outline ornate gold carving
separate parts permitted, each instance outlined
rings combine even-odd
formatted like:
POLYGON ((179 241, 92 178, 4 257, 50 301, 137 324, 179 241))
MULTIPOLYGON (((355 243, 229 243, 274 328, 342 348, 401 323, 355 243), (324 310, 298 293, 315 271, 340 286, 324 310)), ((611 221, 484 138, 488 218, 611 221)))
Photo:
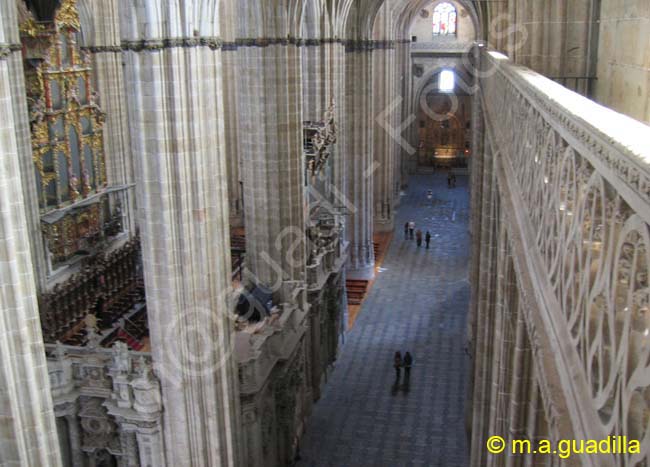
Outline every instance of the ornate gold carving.
POLYGON ((40 33, 44 32, 46 29, 44 25, 37 23, 33 17, 31 17, 19 25, 19 33, 32 37, 36 37, 40 33))
POLYGON ((304 147, 307 171, 313 176, 317 175, 321 172, 330 156, 330 148, 337 140, 337 128, 334 117, 335 113, 335 106, 333 101, 324 113, 323 121, 317 122, 305 122, 304 130, 304 147))
POLYGON ((55 15, 54 21, 49 23, 36 23, 29 12, 25 13, 24 29, 22 38, 26 53, 25 67, 32 134, 33 155, 35 168, 40 176, 41 208, 44 213, 85 198, 103 189, 106 183, 102 126, 105 118, 97 103, 96 94, 91 88, 89 82, 91 72, 87 55, 80 51, 76 43, 75 32, 79 30, 79 17, 76 7, 76 0, 64 0, 55 15), (54 159, 53 172, 47 171, 43 159, 50 152, 54 159), (56 180, 56 200, 45 194, 52 180, 56 180), (85 135, 81 123, 82 117, 88 119, 88 127, 85 135), (90 148, 92 154, 86 158, 84 147, 90 148))
POLYGON ((63 26, 66 26, 75 30, 78 31, 80 30, 80 21, 78 11, 76 5, 76 0, 63 0, 61 5, 57 11, 55 15, 55 22, 59 28, 63 26))
POLYGON ((32 151, 35 170, 38 174, 40 207, 43 215, 43 231, 54 264, 66 261, 80 251, 90 249, 106 236, 101 229, 106 221, 101 213, 109 212, 107 195, 88 206, 79 206, 75 203, 101 193, 106 185, 106 173, 103 146, 103 124, 106 118, 98 105, 97 95, 90 85, 91 70, 89 56, 80 50, 76 41, 76 34, 80 28, 79 17, 76 7, 76 0, 63 0, 52 22, 38 23, 28 10, 22 14, 20 28, 25 60, 24 64, 32 139, 32 151))

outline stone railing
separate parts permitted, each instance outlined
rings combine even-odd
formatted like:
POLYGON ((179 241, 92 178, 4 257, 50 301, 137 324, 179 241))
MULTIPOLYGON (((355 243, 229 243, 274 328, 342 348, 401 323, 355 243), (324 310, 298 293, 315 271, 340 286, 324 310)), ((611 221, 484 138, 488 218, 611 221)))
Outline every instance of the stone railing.
POLYGON ((268 379, 269 375, 279 360, 286 360, 296 348, 306 329, 304 312, 293 306, 283 305, 267 319, 253 326, 248 326, 236 333, 236 356, 239 366, 239 388, 242 395, 251 394, 259 392, 268 379))
MULTIPOLYGON (((489 150, 492 155, 500 197, 508 199, 500 204, 507 220, 508 237, 513 245, 513 259, 523 290, 530 303, 540 316, 525 317, 533 354, 537 360, 543 354, 557 366, 557 380, 540 383, 542 393, 560 388, 568 408, 572 434, 578 439, 603 439, 611 435, 620 435, 641 441, 641 452, 614 455, 608 460, 595 460, 601 456, 581 456, 586 465, 644 465, 649 461, 650 361, 650 127, 601 106, 527 69, 513 65, 505 56, 487 51, 483 56, 481 87, 489 150), (539 347, 541 334, 546 335, 553 348, 539 347)), ((546 411, 551 414, 550 427, 554 428, 553 414, 560 409, 550 406, 546 411)))
POLYGON ((473 44, 455 40, 446 40, 442 39, 429 42, 413 42, 410 44, 411 52, 424 53, 462 53, 468 51, 473 44))

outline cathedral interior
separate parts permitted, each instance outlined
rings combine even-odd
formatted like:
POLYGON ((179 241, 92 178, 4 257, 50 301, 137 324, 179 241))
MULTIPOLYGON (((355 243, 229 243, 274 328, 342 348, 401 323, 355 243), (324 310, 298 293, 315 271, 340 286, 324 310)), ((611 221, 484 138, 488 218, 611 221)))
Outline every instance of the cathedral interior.
POLYGON ((650 466, 650 0, 1 0, 0 11, 0 333, 0 466, 58 467, 493 466, 650 466))

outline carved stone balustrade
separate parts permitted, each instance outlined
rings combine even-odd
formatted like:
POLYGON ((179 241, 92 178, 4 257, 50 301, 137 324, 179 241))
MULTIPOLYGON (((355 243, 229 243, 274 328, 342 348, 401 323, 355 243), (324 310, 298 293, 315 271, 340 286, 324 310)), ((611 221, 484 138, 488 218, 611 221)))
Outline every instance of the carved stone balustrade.
POLYGON ((579 455, 565 465, 633 466, 650 462, 650 431, 647 417, 650 407, 650 127, 601 106, 525 68, 513 65, 505 56, 492 52, 481 53, 480 103, 485 114, 485 151, 472 165, 475 293, 473 299, 473 332, 476 357, 472 465, 483 465, 485 437, 496 434, 558 439, 601 440, 613 435, 640 441, 640 451, 598 456, 579 455), (529 410, 533 406, 543 417, 529 410))
POLYGON ((446 40, 439 36, 435 41, 425 42, 415 42, 411 43, 410 48, 412 53, 418 53, 429 54, 433 53, 460 54, 466 52, 471 48, 472 44, 458 41, 453 36, 446 40))

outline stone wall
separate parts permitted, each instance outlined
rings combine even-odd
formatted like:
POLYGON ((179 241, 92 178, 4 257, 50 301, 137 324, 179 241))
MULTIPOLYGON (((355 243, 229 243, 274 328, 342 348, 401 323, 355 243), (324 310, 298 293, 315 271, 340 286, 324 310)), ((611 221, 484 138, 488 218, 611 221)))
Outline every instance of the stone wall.
POLYGON ((650 47, 650 3, 646 0, 602 0, 598 62, 598 78, 595 97, 601 103, 641 121, 650 122, 650 47))

